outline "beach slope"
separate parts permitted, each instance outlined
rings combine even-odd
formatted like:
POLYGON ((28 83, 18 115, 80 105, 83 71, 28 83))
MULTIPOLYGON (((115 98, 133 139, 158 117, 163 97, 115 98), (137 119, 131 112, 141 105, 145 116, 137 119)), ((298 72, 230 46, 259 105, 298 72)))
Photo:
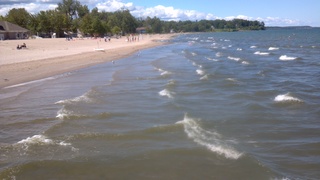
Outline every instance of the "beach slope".
POLYGON ((118 39, 114 38, 106 42, 103 38, 93 39, 89 38, 79 39, 74 39, 69 41, 63 38, 51 39, 39 39, 17 40, 12 40, 0 41, 0 88, 40 79, 68 72, 101 63, 120 59, 128 56, 140 50, 161 45, 167 42, 167 40, 173 37, 173 34, 159 34, 155 35, 144 35, 140 36, 139 40, 128 42, 126 36, 118 39), (27 48, 17 49, 17 45, 21 45, 25 43, 27 48))

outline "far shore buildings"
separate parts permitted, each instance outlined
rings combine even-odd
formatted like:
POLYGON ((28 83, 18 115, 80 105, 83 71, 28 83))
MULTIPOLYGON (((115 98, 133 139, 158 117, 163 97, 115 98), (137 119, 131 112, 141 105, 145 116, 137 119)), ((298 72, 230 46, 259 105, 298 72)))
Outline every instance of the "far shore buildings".
POLYGON ((5 21, 0 21, 0 40, 15 39, 27 39, 28 37, 29 30, 21 27, 15 24, 5 21))

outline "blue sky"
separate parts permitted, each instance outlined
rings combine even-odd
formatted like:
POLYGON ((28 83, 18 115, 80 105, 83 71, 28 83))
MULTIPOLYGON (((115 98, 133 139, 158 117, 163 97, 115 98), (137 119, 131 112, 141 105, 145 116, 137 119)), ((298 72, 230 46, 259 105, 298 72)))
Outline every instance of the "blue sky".
MULTIPOLYGON (((197 20, 206 19, 210 20, 219 19, 223 19, 230 20, 234 18, 238 18, 252 20, 264 21, 267 26, 288 26, 307 25, 320 27, 320 0, 181 0, 129 0, 79 0, 81 4, 88 5, 90 9, 96 7, 100 10, 109 11, 115 11, 121 8, 129 9, 133 15, 137 17, 156 16, 164 20, 197 20)), ((54 9, 61 0, 0 0, 0 15, 5 15, 12 8, 26 8, 28 12, 36 13, 42 10, 54 9)))

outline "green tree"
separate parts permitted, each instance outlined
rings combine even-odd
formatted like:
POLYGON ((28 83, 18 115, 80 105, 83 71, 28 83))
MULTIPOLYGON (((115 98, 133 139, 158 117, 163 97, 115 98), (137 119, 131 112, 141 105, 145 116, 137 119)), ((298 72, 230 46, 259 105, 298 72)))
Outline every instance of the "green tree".
POLYGON ((93 20, 90 14, 87 14, 81 19, 80 24, 80 28, 81 32, 82 32, 86 34, 93 34, 93 30, 92 23, 93 25, 93 20))
POLYGON ((122 31, 121 30, 118 26, 114 26, 111 31, 112 31, 113 34, 118 34, 122 31))
POLYGON ((79 18, 83 18, 85 15, 90 13, 90 12, 87 5, 82 5, 80 3, 77 9, 78 16, 79 18))
POLYGON ((37 26, 36 31, 42 33, 47 33, 51 31, 52 27, 51 25, 49 16, 47 12, 49 11, 40 11, 37 15, 37 24, 38 22, 37 26))
POLYGON ((24 28, 28 28, 28 24, 30 21, 31 15, 23 8, 17 8, 19 9, 14 8, 10 10, 9 11, 7 15, 6 15, 5 19, 10 22, 18 25, 24 28))
POLYGON ((105 33, 105 29, 102 23, 98 17, 95 17, 92 24, 93 32, 94 36, 97 37, 103 35, 105 33))
POLYGON ((75 0, 62 0, 62 2, 60 3, 58 3, 58 5, 57 9, 61 12, 65 14, 72 20, 73 18, 78 16, 77 11, 78 9, 81 5, 79 1, 75 0))

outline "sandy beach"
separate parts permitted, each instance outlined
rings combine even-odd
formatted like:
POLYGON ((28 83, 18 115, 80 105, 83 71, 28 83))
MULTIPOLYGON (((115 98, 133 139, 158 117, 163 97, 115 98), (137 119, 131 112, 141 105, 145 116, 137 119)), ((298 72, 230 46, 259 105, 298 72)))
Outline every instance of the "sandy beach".
POLYGON ((72 40, 68 41, 64 38, 48 39, 38 39, 12 40, 0 41, 0 88, 44 78, 68 72, 93 65, 123 58, 128 56, 140 50, 157 46, 164 44, 166 40, 172 38, 174 34, 159 34, 155 35, 142 35, 138 41, 128 42, 126 36, 118 39, 114 38, 106 42, 103 38, 93 39, 89 38, 79 39, 75 38, 72 40), (16 49, 17 45, 22 45, 24 42, 28 48, 16 49))

